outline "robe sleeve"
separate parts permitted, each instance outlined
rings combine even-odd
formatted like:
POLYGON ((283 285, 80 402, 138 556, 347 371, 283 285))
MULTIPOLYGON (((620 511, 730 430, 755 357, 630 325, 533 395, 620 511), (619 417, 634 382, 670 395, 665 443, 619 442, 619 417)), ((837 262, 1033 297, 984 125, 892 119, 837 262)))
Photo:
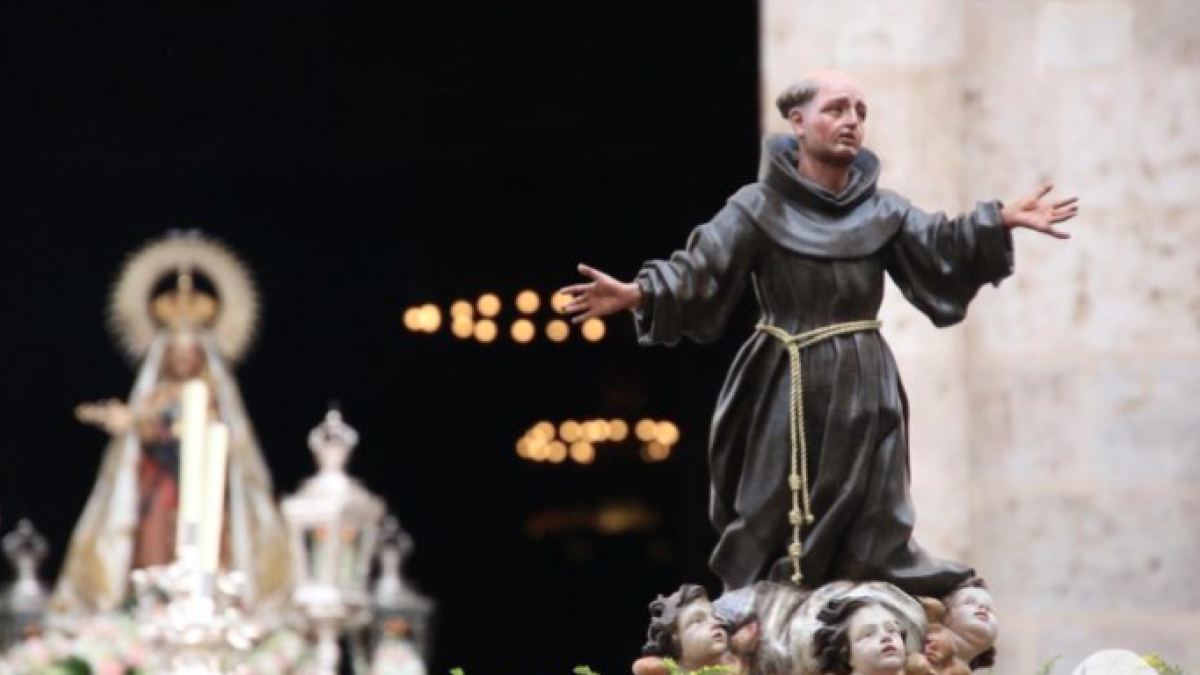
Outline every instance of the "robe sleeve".
POLYGON ((885 252, 888 273, 907 299, 940 327, 958 323, 965 317, 969 303, 984 284, 997 284, 1013 272, 1013 249, 1011 232, 1002 225, 999 202, 982 202, 971 212, 950 220, 943 213, 926 214, 897 196, 898 216, 902 218, 902 225, 885 252))
POLYGON ((722 335, 731 314, 744 294, 756 263, 761 237, 750 216, 742 208, 728 203, 710 222, 698 226, 691 234, 684 249, 677 251, 667 260, 650 261, 644 264, 636 278, 643 295, 642 304, 635 313, 635 323, 639 341, 643 345, 657 344, 676 345, 683 336, 700 343, 712 342, 722 335))

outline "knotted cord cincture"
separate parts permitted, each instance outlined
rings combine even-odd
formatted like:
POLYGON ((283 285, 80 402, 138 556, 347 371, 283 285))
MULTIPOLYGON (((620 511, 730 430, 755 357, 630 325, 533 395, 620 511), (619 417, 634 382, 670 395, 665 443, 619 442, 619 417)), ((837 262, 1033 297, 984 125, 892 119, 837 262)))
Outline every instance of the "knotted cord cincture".
POLYGON ((787 350, 790 364, 791 383, 790 390, 789 423, 791 458, 791 468, 788 481, 792 499, 792 507, 788 515, 792 530, 792 540, 787 550, 793 566, 792 581, 799 585, 802 579, 801 566, 802 542, 801 535, 803 526, 813 524, 814 518, 810 502, 807 454, 807 444, 804 432, 803 377, 801 350, 836 336, 865 331, 879 330, 883 323, 878 320, 861 320, 839 323, 794 335, 762 321, 756 326, 757 330, 778 339, 787 350))

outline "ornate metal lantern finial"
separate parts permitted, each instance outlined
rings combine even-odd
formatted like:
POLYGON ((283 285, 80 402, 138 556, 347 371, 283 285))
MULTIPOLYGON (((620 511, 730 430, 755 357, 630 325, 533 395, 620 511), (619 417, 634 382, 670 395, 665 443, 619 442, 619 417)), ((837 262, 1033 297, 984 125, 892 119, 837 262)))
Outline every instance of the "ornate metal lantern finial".
POLYGON ((351 454, 358 443, 359 437, 355 429, 344 422, 341 412, 335 408, 331 408, 327 413, 322 424, 313 429, 309 436, 309 446, 315 456, 318 467, 322 473, 343 471, 351 454))

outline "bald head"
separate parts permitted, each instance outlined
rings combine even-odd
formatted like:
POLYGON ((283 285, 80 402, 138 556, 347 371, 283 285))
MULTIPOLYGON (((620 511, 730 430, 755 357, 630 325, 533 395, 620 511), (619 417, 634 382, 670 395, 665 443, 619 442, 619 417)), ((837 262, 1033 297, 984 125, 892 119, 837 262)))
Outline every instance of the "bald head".
POLYGON ((785 89, 776 99, 777 108, 784 119, 789 119, 793 110, 797 108, 804 108, 814 100, 822 89, 853 89, 858 91, 861 96, 862 86, 858 81, 846 73, 830 69, 823 69, 808 73, 802 79, 785 89))
POLYGON ((815 181, 835 193, 844 188, 849 179, 849 170, 858 154, 864 140, 867 106, 861 85, 849 75, 835 70, 821 70, 809 74, 781 94, 777 100, 777 106, 781 114, 790 124, 797 138, 799 155, 797 168, 801 175, 815 181))

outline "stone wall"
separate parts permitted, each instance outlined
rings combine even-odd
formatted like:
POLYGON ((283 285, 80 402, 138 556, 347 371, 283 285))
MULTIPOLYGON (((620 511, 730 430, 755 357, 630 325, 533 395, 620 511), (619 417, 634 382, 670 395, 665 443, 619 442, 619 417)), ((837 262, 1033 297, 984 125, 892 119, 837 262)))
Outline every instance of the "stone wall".
POLYGON ((964 326, 938 331, 892 292, 884 312, 885 330, 901 363, 913 405, 914 490, 920 516, 918 538, 937 553, 976 564, 995 589, 1003 620, 998 673, 1032 675, 1046 660, 1062 655, 1057 672, 1067 672, 1087 654, 1108 646, 1155 652, 1193 672, 1200 664, 1200 126, 1193 120, 1200 97, 1200 2, 1185 0, 1028 1, 762 0, 764 127, 785 129, 772 104, 775 94, 806 71, 826 66, 847 70, 864 81, 871 106, 868 143, 884 158, 884 183, 928 210, 962 211, 979 199, 1017 197, 1046 179, 1081 197, 1082 209, 1067 243, 1021 231, 1017 236, 1017 274, 998 289, 983 290, 964 326))

